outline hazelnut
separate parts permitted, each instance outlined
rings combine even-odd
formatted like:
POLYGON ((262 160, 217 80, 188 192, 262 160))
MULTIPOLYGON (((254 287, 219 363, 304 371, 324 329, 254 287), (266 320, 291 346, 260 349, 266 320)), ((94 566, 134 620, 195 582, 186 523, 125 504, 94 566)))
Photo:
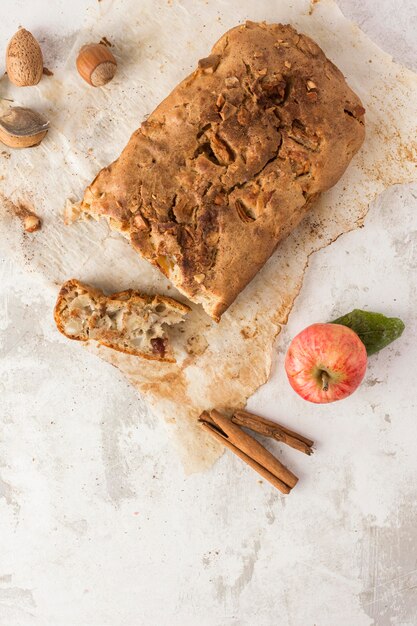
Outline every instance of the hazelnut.
POLYGON ((115 74, 117 67, 117 63, 115 58, 109 49, 104 44, 87 44, 81 48, 76 61, 77 70, 81 76, 86 82, 95 87, 99 87, 104 85, 111 81, 115 74))
POLYGON ((10 81, 17 86, 30 86, 38 84, 43 74, 43 59, 41 49, 35 37, 27 30, 20 28, 11 39, 8 45, 6 53, 6 69, 10 81))

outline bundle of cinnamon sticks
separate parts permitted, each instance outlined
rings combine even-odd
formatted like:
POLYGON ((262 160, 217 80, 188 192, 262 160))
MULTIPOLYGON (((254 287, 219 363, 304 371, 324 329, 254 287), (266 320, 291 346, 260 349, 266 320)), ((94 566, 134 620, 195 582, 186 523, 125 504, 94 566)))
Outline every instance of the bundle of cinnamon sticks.
POLYGON ((242 429, 242 427, 277 440, 308 455, 313 453, 313 441, 292 431, 281 425, 269 420, 243 410, 238 410, 230 418, 214 409, 209 412, 205 411, 201 414, 199 419, 203 429, 234 453, 284 494, 288 494, 298 481, 298 478, 267 450, 264 446, 242 429))

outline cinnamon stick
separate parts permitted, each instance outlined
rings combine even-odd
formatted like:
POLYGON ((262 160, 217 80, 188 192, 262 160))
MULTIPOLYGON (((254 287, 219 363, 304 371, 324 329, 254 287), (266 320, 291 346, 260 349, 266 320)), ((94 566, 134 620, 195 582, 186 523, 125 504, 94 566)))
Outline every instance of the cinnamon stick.
POLYGON ((265 436, 270 437, 304 453, 310 456, 313 452, 312 446, 315 442, 279 424, 267 419, 243 410, 239 410, 231 418, 232 422, 240 426, 242 426, 265 436))
POLYGON ((202 421, 202 428, 223 445, 234 453, 256 471, 265 479, 284 494, 290 493, 291 489, 290 487, 275 476, 264 467, 255 461, 230 442, 228 438, 222 435, 210 424, 202 421))
MULTIPOLYGON (((216 410, 211 410, 209 414, 211 424, 219 430, 221 435, 244 454, 277 478, 283 483, 287 485, 290 489, 294 487, 299 479, 277 459, 263 446, 252 437, 243 431, 239 426, 235 424, 227 417, 223 415, 216 410)), ((204 420, 204 414, 200 417, 204 420)))

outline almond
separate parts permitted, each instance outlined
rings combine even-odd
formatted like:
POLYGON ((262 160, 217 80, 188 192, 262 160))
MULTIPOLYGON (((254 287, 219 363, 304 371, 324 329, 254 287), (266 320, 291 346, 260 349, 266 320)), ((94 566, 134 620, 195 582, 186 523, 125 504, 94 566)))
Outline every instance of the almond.
POLYGON ((12 148, 24 148, 36 146, 41 142, 48 132, 49 126, 49 122, 40 114, 30 109, 21 107, 11 107, 0 119, 0 142, 12 148))
POLYGON ((43 58, 41 49, 35 37, 28 31, 21 27, 11 39, 8 45, 6 53, 6 68, 8 76, 11 82, 17 86, 30 86, 38 84, 42 76, 43 70, 43 58))

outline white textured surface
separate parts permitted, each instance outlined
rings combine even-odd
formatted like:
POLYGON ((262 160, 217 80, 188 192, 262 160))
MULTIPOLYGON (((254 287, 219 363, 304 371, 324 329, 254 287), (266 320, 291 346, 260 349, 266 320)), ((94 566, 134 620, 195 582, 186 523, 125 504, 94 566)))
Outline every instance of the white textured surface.
MULTIPOLYGON (((255 395, 248 406, 264 414, 278 417, 316 439, 318 451, 311 460, 284 449, 282 455, 303 479, 290 498, 285 499, 264 485, 259 485, 254 474, 226 454, 209 473, 185 477, 174 450, 169 445, 163 425, 151 417, 135 392, 114 369, 56 335, 51 316, 52 301, 43 294, 43 285, 32 275, 2 262, 0 285, 0 626, 85 626, 223 626, 234 624, 245 626, 415 626, 417 620, 415 530, 417 461, 414 452, 416 400, 413 365, 417 357, 416 336, 417 187, 389 189, 372 208, 364 228, 339 239, 334 245, 314 256, 280 346, 305 325, 363 306, 401 316, 408 326, 402 339, 371 360, 365 384, 357 394, 340 404, 314 408, 291 394, 282 371, 283 354, 278 353, 272 380, 255 395)), ((379 3, 378 18, 373 13, 373 2, 344 2, 341 7, 396 58, 412 67, 416 13, 411 0, 402 4, 402 11, 391 9, 389 1, 379 3)), ((12 33, 22 21, 27 28, 48 30, 55 23, 58 37, 79 27, 89 2, 55 3, 46 27, 45 2, 15 2, 6 17, 12 33)))

